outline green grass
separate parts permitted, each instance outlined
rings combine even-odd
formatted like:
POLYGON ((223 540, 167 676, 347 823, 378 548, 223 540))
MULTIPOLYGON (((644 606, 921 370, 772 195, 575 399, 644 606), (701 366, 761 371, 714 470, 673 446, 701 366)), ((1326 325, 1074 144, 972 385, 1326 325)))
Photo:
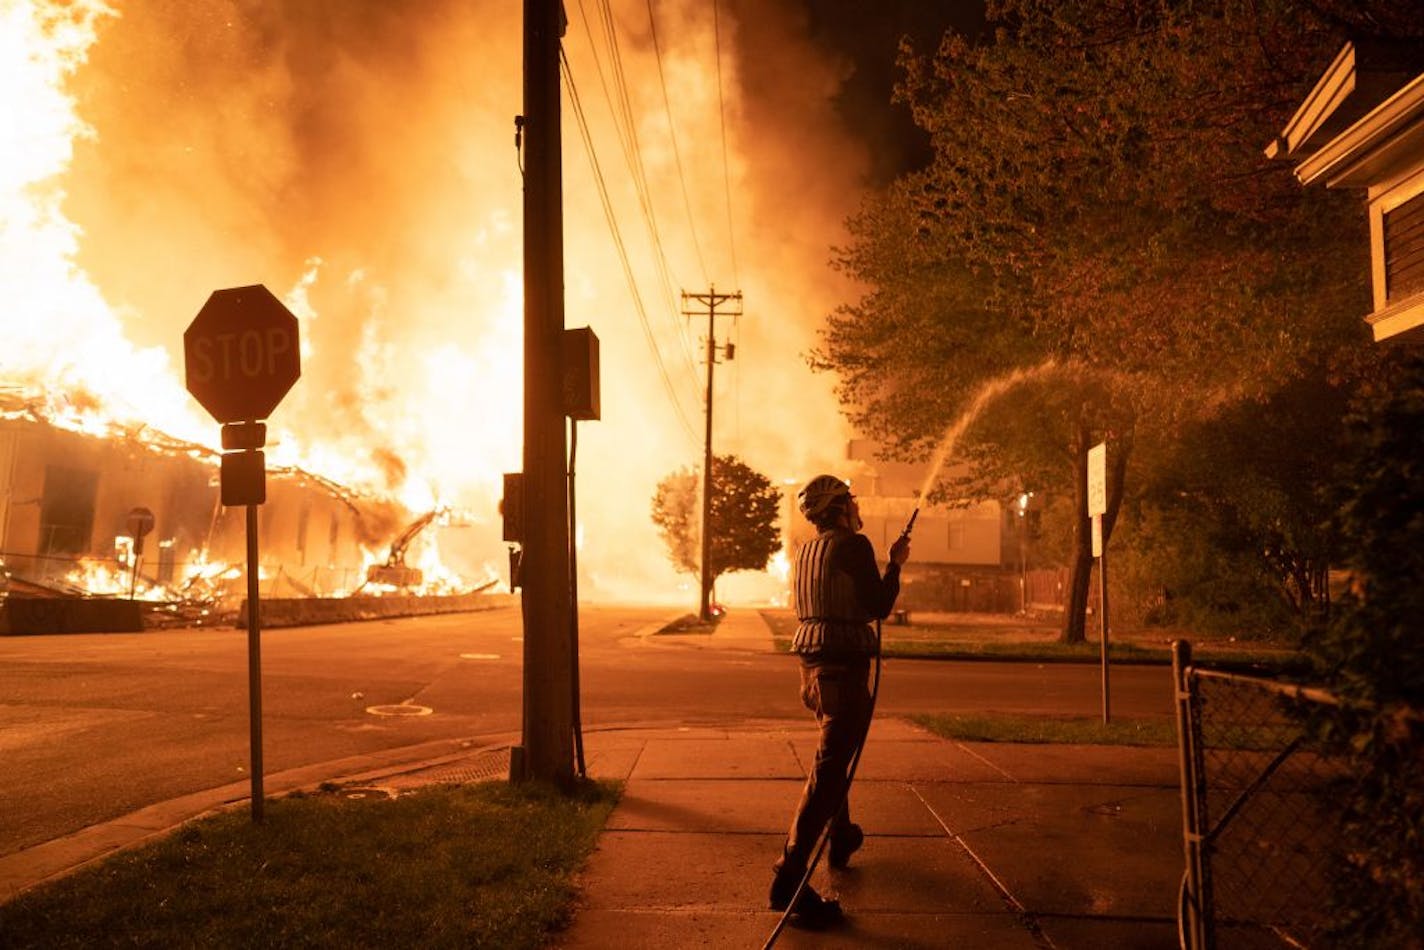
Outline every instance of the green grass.
MULTIPOLYGON (((1012 660, 1036 662, 1099 662, 1099 646, 1095 636, 1085 643, 1065 644, 1057 641, 1057 628, 1045 623, 969 615, 951 622, 913 620, 909 625, 882 624, 882 655, 889 657, 958 660, 1012 660)), ((1275 644, 1190 637, 1197 661, 1228 668, 1284 670, 1300 663, 1298 655, 1275 644)), ((1171 664, 1170 638, 1162 632, 1116 634, 1110 637, 1109 661, 1171 664)), ((798 623, 790 610, 762 610, 761 615, 772 631, 775 650, 788 652, 798 623)))
MULTIPOLYGON (((1105 725, 1096 717, 1065 717, 1005 714, 917 714, 909 718, 943 738, 966 741, 1043 744, 1082 744, 1128 746, 1177 746, 1176 723, 1170 719, 1115 719, 1105 725)), ((1300 726, 1288 723, 1238 724, 1235 728, 1211 730, 1204 738, 1208 753, 1220 751, 1278 752, 1301 735, 1300 726)))
POLYGON ((1116 745, 1123 746, 1175 746, 1177 742, 1174 722, 1169 719, 1116 719, 1105 725, 1098 718, 1067 718, 1000 714, 990 715, 922 714, 911 717, 915 722, 944 738, 983 742, 1116 745))
POLYGON ((686 614, 670 622, 659 629, 655 634, 697 634, 710 635, 714 633, 722 617, 717 616, 707 623, 702 622, 697 614, 686 614))
POLYGON ((376 947, 387 946, 536 948, 567 923, 574 894, 573 876, 589 854, 619 792, 614 784, 591 784, 566 797, 543 785, 488 784, 433 786, 393 799, 350 799, 328 793, 269 801, 265 821, 259 825, 243 810, 192 823, 157 843, 118 856, 0 906, 0 943, 7 948, 124 947, 376 947))

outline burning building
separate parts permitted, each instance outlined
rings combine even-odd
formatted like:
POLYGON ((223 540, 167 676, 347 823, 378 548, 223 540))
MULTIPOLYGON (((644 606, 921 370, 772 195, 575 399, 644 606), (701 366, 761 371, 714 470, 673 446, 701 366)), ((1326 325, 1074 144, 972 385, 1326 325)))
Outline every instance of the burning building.
MULTIPOLYGON (((480 584, 505 557, 494 516, 503 473, 521 468, 521 160, 512 120, 522 103, 519 8, 495 3, 265 4, 22 0, 4 7, 5 120, 0 126, 0 282, 10 303, 0 320, 0 387, 91 400, 118 430, 7 409, 3 544, 15 582, 60 583, 60 560, 126 565, 127 514, 138 506, 154 512, 137 583, 183 578, 206 554, 214 570, 236 554, 240 531, 216 503, 208 454, 216 429, 196 412, 175 371, 184 327, 215 288, 264 283, 300 320, 302 377, 269 423, 270 498, 262 514, 264 594, 328 593, 360 580, 362 531, 390 545, 422 514, 449 506, 490 516, 462 540, 465 575, 480 584), (377 528, 372 498, 397 499, 389 525, 377 528)), ((746 294, 748 318, 732 326, 738 361, 718 380, 716 450, 742 454, 761 471, 817 471, 829 465, 846 432, 829 377, 814 375, 803 359, 821 319, 844 299, 850 281, 825 265, 871 166, 868 145, 850 133, 832 98, 845 79, 844 64, 814 37, 808 12, 796 3, 733 3, 718 12, 694 1, 649 6, 625 1, 569 13, 566 86, 585 108, 567 113, 564 211, 568 324, 595 326, 603 353, 602 420, 579 435, 579 594, 588 599, 678 602, 685 594, 646 514, 659 478, 701 456, 698 342, 678 306, 676 288, 735 287, 746 294)))
MULTIPOLYGON (((244 511, 220 505, 217 456, 212 450, 141 429, 111 426, 103 433, 78 431, 45 418, 36 401, 13 394, 0 398, 0 551, 9 597, 115 597, 185 608, 189 614, 231 614, 246 591, 241 570, 245 554, 244 511), (147 512, 151 522, 135 524, 134 512, 147 512)), ((259 508, 260 589, 264 598, 345 596, 366 587, 368 567, 411 516, 400 504, 367 496, 300 469, 278 468, 269 473, 267 503, 259 508)))
MULTIPOLYGON (((106 432, 82 432, 47 419, 40 402, 13 393, 0 397, 0 574, 10 627, 24 633, 31 624, 22 618, 41 608, 30 600, 70 601, 70 609, 44 603, 44 624, 57 630, 136 628, 168 621, 201 622, 232 621, 245 595, 245 510, 221 506, 216 451, 135 427, 108 426, 106 432)), ((417 517, 396 501, 377 499, 292 466, 268 471, 268 500, 259 509, 259 590, 264 601, 388 594, 451 594, 491 586, 491 577, 466 582, 444 570, 407 566, 403 560, 415 535, 446 513, 434 510, 417 517)))

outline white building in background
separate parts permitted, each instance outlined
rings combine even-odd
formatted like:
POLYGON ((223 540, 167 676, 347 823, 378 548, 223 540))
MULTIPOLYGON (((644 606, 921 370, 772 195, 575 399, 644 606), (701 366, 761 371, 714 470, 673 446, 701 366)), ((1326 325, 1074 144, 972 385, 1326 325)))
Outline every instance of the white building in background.
MULTIPOLYGON (((992 499, 957 507, 938 505, 921 507, 912 532, 912 557, 904 572, 898 608, 914 611, 1014 612, 1022 606, 1021 526, 1016 513, 992 499)), ((851 482, 864 523, 863 532, 872 542, 883 561, 890 546, 904 530, 918 503, 918 494, 928 474, 928 463, 910 463, 880 459, 878 443, 858 438, 848 444, 845 466, 834 474, 851 482)), ((795 509, 795 494, 801 485, 787 485, 786 519, 783 533, 791 553, 812 536, 813 528, 795 509)), ((802 484, 816 473, 811 473, 800 480, 802 484)))

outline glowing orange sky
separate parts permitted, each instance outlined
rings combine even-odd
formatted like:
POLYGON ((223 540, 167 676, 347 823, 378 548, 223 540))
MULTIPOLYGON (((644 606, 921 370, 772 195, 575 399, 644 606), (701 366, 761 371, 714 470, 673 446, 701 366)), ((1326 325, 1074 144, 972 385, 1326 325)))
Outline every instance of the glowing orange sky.
MULTIPOLYGON (((6 104, 15 153, 41 166, 6 171, 5 269, 6 337, 29 342, 0 357, 5 382, 28 376, 90 387, 113 407, 215 444, 218 430, 181 392, 181 332, 214 288, 264 282, 302 319, 304 376, 271 420, 274 461, 292 460, 354 485, 398 493, 413 509, 448 502, 483 515, 491 559, 502 557, 495 511, 500 473, 520 468, 521 187, 512 131, 521 96, 519 5, 495 2, 250 4, 207 0, 67 5, 67 22, 83 25, 90 10, 96 39, 68 43, 73 66, 6 104), (45 204, 54 228, 22 227, 16 208, 45 204), (62 107, 87 128, 44 131, 62 107)), ((808 41, 795 9, 766 2, 741 21, 735 3, 720 10, 729 163, 724 172, 711 4, 687 1, 654 5, 679 154, 674 153, 644 2, 612 3, 629 99, 673 291, 742 290, 746 316, 718 327, 739 349, 718 371, 715 450, 736 453, 778 482, 839 465, 847 436, 827 377, 812 375, 803 361, 820 320, 850 292, 825 264, 858 197, 867 157, 841 129, 830 104, 841 75, 808 41), (730 236, 724 175, 732 187, 730 236)), ((701 461, 701 322, 687 323, 665 288, 603 90, 613 71, 597 3, 570 2, 566 50, 653 335, 683 414, 673 407, 623 275, 572 112, 564 113, 567 326, 592 325, 602 342, 602 420, 580 425, 578 471, 584 596, 684 600, 691 580, 674 575, 647 514, 656 482, 671 470, 701 461)), ((54 24, 36 40, 34 3, 5 0, 5 60, 17 56, 11 37, 29 50, 7 88, 40 69, 34 48, 57 45, 54 24)))

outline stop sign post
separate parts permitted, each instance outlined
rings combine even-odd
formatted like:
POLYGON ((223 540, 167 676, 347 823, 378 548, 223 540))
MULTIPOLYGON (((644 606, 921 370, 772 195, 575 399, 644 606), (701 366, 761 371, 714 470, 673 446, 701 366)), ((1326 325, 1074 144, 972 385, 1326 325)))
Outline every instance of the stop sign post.
POLYGON ((265 503, 265 462, 261 450, 267 430, 263 424, 300 376, 299 332, 296 317, 263 285, 252 285, 214 291, 184 333, 185 376, 188 390, 224 428, 222 433, 221 500, 224 506, 246 505, 247 581, 252 815, 255 822, 263 819, 263 776, 261 711, 260 610, 256 506, 265 503))

